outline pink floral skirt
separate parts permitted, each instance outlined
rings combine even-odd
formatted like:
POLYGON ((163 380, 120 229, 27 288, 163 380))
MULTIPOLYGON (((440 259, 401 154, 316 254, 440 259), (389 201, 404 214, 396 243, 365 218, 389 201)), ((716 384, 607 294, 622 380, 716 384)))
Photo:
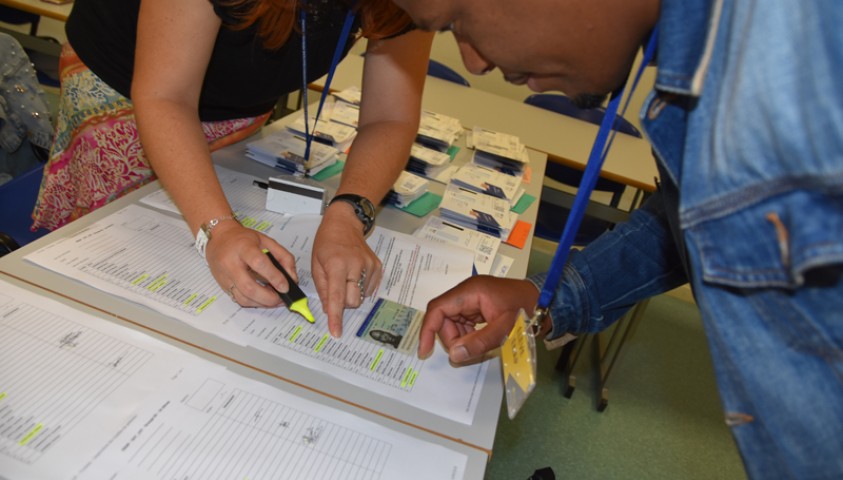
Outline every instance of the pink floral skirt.
MULTIPOLYGON (((63 46, 59 65, 61 86, 60 102, 56 122, 56 133, 33 214, 33 229, 41 227, 55 229, 80 217, 156 179, 141 147, 131 101, 107 85, 83 64, 70 45, 63 46)), ((269 116, 270 112, 257 117, 202 123, 203 129, 211 151, 230 145, 255 133, 263 126, 269 116)))

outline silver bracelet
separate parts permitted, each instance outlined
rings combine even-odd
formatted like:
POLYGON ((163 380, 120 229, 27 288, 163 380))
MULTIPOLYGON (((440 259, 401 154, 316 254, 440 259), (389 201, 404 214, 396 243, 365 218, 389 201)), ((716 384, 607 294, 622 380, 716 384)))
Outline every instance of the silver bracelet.
POLYGON ((195 244, 195 248, 204 259, 206 247, 211 238, 211 231, 221 222, 227 220, 237 220, 238 215, 232 212, 232 214, 212 219, 205 223, 201 224, 196 236, 195 244))

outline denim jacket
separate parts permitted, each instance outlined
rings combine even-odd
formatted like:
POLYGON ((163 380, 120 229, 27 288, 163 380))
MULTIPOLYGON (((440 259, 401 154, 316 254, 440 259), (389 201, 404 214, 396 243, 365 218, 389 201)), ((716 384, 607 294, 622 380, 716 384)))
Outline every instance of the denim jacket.
MULTIPOLYGON (((840 266, 843 262, 843 89, 839 88, 843 72, 843 8, 834 0, 661 0, 657 82, 641 111, 642 126, 651 143, 661 175, 661 189, 623 223, 579 252, 572 252, 551 307, 552 338, 567 332, 595 332, 605 329, 637 302, 690 281, 704 320, 724 409, 751 478, 843 478, 843 283, 840 266), (819 282, 832 288, 814 289, 810 273, 836 268, 837 275, 819 282)), ((530 279, 541 287, 544 274, 530 279)))
MULTIPOLYGON (((599 331, 623 314, 626 308, 642 299, 672 289, 686 280, 675 264, 687 241, 701 254, 701 262, 690 267, 700 271, 706 281, 728 286, 797 288, 803 281, 803 272, 814 267, 843 261, 843 90, 838 85, 843 75, 843 35, 833 22, 843 19, 843 10, 832 0, 801 2, 796 0, 731 2, 718 14, 719 1, 662 1, 656 87, 642 109, 641 123, 654 149, 664 188, 636 215, 585 250, 586 258, 578 251, 571 254, 572 270, 582 273, 590 269, 588 258, 605 259, 619 242, 634 244, 644 237, 665 253, 651 265, 657 273, 636 262, 634 270, 610 290, 598 292, 601 297, 635 285, 634 291, 609 300, 590 300, 591 309, 578 309, 581 318, 574 320, 568 304, 560 331, 599 331), (742 41, 732 41, 730 47, 721 46, 740 22, 742 41), (608 319, 594 323, 593 313, 609 308, 608 319), (750 17, 758 26, 751 29, 745 24, 753 8, 765 10, 750 17), (671 211, 654 206, 668 197, 671 211), (683 248, 667 246, 675 239, 683 248), (682 194, 677 206, 677 187, 682 194), (652 213, 669 219, 651 218, 652 213)), ((544 282, 543 273, 532 279, 538 286, 544 282)))

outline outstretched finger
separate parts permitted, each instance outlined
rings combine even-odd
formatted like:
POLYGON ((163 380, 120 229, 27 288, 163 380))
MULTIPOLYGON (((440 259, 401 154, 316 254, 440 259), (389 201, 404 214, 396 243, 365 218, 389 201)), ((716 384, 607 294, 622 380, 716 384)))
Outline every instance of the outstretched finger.
MULTIPOLYGON (((323 307, 327 315, 329 331, 334 338, 341 337, 343 328, 342 321, 348 290, 346 278, 347 272, 343 269, 331 269, 325 272, 326 284, 326 297, 322 298, 323 302, 323 307)), ((356 293, 359 295, 359 288, 356 293)))
POLYGON ((424 316, 422 325, 419 332, 419 343, 417 353, 420 358, 427 358, 432 354, 435 344, 437 334, 442 328, 446 320, 443 311, 436 309, 432 309, 429 307, 424 316))

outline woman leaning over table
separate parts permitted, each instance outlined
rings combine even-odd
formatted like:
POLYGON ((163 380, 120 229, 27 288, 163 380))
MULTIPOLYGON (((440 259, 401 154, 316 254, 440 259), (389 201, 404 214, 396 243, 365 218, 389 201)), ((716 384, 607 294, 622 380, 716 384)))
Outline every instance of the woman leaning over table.
MULTIPOLYGON (((195 235, 203 225, 213 227, 212 240, 207 243, 206 259, 217 282, 242 306, 278 306, 278 295, 253 281, 247 270, 254 270, 283 292, 287 282, 260 251, 268 248, 291 273, 295 272, 294 257, 273 240, 236 222, 212 166, 210 152, 257 132, 281 96, 302 88, 301 10, 305 12, 307 80, 312 81, 327 73, 349 9, 354 11, 352 34, 344 41, 344 55, 360 35, 368 39, 363 79, 359 127, 337 193, 354 193, 377 203, 386 193, 405 164, 418 127, 421 98, 432 34, 413 30, 408 18, 388 0, 76 0, 66 28, 69 43, 63 50, 60 64, 62 89, 56 138, 33 216, 36 226, 56 228, 158 177, 175 202, 195 235)), ((326 210, 313 246, 312 274, 334 335, 340 335, 343 308, 360 306, 363 293, 370 296, 380 279, 380 262, 365 243, 363 226, 350 203, 336 202, 326 210)))

